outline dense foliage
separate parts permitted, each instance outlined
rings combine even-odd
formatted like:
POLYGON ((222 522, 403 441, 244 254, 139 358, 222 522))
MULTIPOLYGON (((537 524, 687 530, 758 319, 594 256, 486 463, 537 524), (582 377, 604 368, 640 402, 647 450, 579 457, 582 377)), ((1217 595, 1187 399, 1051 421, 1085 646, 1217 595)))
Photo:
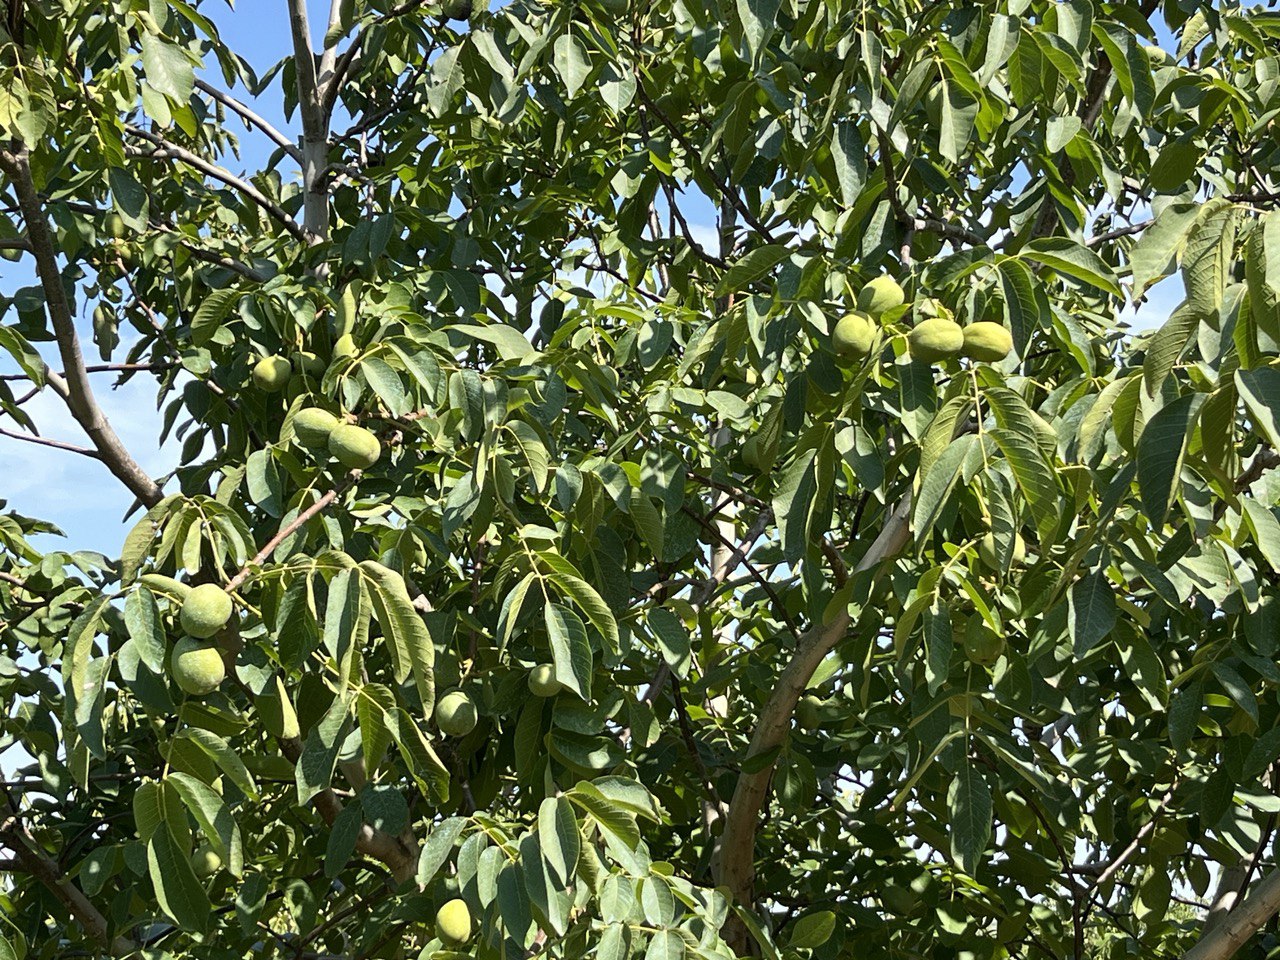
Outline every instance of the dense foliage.
POLYGON ((0 382, 0 419, 35 436, 26 387, 58 393, 85 432, 86 447, 140 502, 120 558, 49 548, 48 524, 10 512, 0 516, 0 680, 6 762, 21 757, 0 828, 9 871, 0 932, 11 956, 527 957, 858 956, 1002 958, 1229 956, 1243 940, 1261 957, 1280 896, 1273 851, 1280 738, 1280 485, 1280 138, 1280 13, 1227 2, 515 0, 494 10, 381 0, 335 1, 329 24, 309 24, 302 0, 242 5, 264 30, 290 31, 298 53, 260 74, 223 43, 198 0, 8 0, 0 5, 0 253, 38 272, 37 286, 0 291, 0 343, 15 373, 0 382), (148 478, 102 416, 89 381, 154 377, 166 432, 183 440, 171 476, 148 478), (1175 273, 1186 296, 1155 330, 1129 335, 1122 318, 1175 273), (296 129, 280 133, 252 107, 274 97, 296 129), (273 151, 261 169, 240 169, 239 137, 273 151))

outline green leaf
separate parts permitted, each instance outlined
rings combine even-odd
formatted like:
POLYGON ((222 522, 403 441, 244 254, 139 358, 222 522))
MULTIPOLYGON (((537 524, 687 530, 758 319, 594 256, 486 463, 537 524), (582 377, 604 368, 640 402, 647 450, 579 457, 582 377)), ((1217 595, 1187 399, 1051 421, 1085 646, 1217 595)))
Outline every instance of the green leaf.
POLYGON ((981 771, 966 761, 957 773, 948 791, 948 808, 952 860, 963 870, 971 876, 975 874, 991 836, 993 806, 990 787, 981 771))
POLYGON ((1214 317, 1221 307, 1226 286, 1230 274, 1234 244, 1234 227, 1237 211, 1231 203, 1221 200, 1211 200, 1200 208, 1198 217, 1187 238, 1182 263, 1188 306, 1203 317, 1214 317))
POLYGON ((46 383, 45 372, 46 368, 43 359, 22 334, 10 326, 0 326, 0 349, 7 351, 32 382, 33 386, 43 389, 46 383))
POLYGON ((1131 296, 1136 301, 1142 298, 1153 284, 1171 274, 1185 244, 1186 238, 1200 210, 1200 204, 1187 202, 1169 204, 1159 213, 1155 220, 1143 233, 1130 252, 1132 288, 1131 296))
POLYGON ((263 448, 252 452, 246 462, 246 483, 250 498, 270 516, 278 518, 283 514, 285 506, 285 491, 276 464, 272 449, 263 448))
POLYGON ((1235 383, 1247 408, 1255 430, 1275 449, 1280 449, 1280 420, 1276 419, 1280 411, 1280 371, 1273 367, 1262 367, 1252 370, 1236 370, 1235 383))
POLYGON ((1149 397, 1155 397, 1201 324, 1202 316, 1184 304, 1174 311, 1168 320, 1147 342, 1143 371, 1144 385, 1149 397))
POLYGON ((852 206, 860 196, 867 180, 868 170, 865 145, 854 121, 843 121, 836 125, 831 147, 842 197, 846 206, 852 206))
POLYGON ((323 717, 307 733, 301 754, 296 764, 295 773, 299 805, 306 805, 314 797, 331 786, 339 752, 345 736, 349 720, 349 701, 343 697, 336 697, 323 717))
POLYGON ((683 622, 671 611, 662 607, 654 607, 649 610, 647 624, 659 646, 664 660, 673 671, 678 678, 686 677, 691 664, 691 639, 683 622))
POLYGON ((409 399, 399 375, 383 360, 377 356, 367 356, 361 360, 359 368, 372 389, 393 416, 401 416, 409 411, 410 407, 409 399))
POLYGON ((1116 622, 1116 606, 1113 592, 1110 582, 1101 570, 1081 578, 1072 586, 1069 597, 1069 628, 1074 641, 1075 657, 1082 657, 1109 635, 1116 622))
POLYGON ((1075 241, 1064 238, 1043 238, 1031 241, 1021 253, 1020 257, 1043 264, 1063 274, 1105 291, 1118 298, 1123 298, 1123 292, 1113 269, 1098 255, 1075 241))
POLYGON ((639 884, 640 894, 639 898, 644 918, 651 926, 668 927, 675 919, 675 902, 670 887, 660 875, 653 875, 641 879, 639 884))
POLYGON ((512 435, 526 461, 534 490, 539 494, 545 491, 549 474, 550 463, 547 450, 535 428, 523 420, 510 420, 505 425, 512 435))
POLYGON ((1253 538, 1263 558, 1273 571, 1280 572, 1280 521, 1272 509, 1247 496, 1241 500, 1246 520, 1253 533, 1253 538))
POLYGON ((450 791, 450 774, 413 718, 402 708, 397 707, 394 716, 395 722, 390 727, 395 731, 397 746, 423 790, 441 804, 448 802, 450 791))
POLYGON ((939 153, 956 165, 966 156, 973 138, 979 107, 978 102, 966 93, 958 83, 944 79, 941 83, 942 92, 939 137, 939 153))
POLYGON ((387 640, 395 670, 395 680, 402 684, 412 672, 425 715, 434 710, 435 696, 434 673, 434 646, 424 623, 409 597, 403 578, 396 572, 374 561, 361 562, 360 568, 371 588, 369 592, 373 610, 387 640))
POLYGON ((209 291, 204 295, 192 318, 191 335, 193 343, 198 346, 208 345, 230 313, 232 307, 240 297, 240 291, 232 288, 223 288, 209 291))
POLYGON ((585 626, 575 613, 568 608, 556 603, 548 603, 544 610, 545 621, 554 661, 556 680, 585 700, 591 700, 593 660, 585 626))
POLYGON ((416 878, 418 884, 423 887, 428 886, 435 878, 449 857, 466 825, 466 819, 459 817, 452 817, 443 821, 433 828, 421 850, 417 867, 416 878))
POLYGON ((920 488, 914 502, 912 527, 917 543, 926 542, 959 477, 961 466, 975 443, 981 443, 980 439, 972 435, 964 435, 953 440, 929 468, 928 473, 921 476, 920 488))
POLYGON ((828 909, 804 915, 796 921, 788 941, 788 946, 793 949, 812 949, 822 946, 830 939, 836 924, 836 914, 828 909))
POLYGON ((159 37, 144 32, 141 39, 141 51, 144 73, 149 86, 184 105, 192 95, 195 79, 193 66, 181 49, 159 37))
POLYGON ((784 245, 772 244, 758 247, 750 251, 732 265, 723 276, 717 288, 717 296, 724 296, 748 286, 764 277, 790 256, 792 251, 784 245))
POLYGON ((162 627, 158 605, 152 592, 145 588, 139 588, 129 595, 125 603, 124 616, 126 627, 143 663, 157 676, 163 673, 166 648, 165 632, 162 627))
POLYGON ((324 860, 324 873, 330 880, 338 877, 346 867, 355 849, 359 833, 363 824, 360 804, 350 803, 341 809, 331 824, 324 860))
POLYGON ((232 750, 224 739, 208 730, 197 727, 188 727, 177 733, 177 737, 188 739, 196 744, 248 798, 255 801, 258 797, 258 791, 254 779, 239 756, 232 750))
POLYGON ((545 798, 539 808, 537 826, 541 853, 556 879, 566 888, 576 872, 580 851, 580 840, 578 824, 569 800, 563 796, 545 798))
POLYGON ((497 349, 500 359, 505 360, 523 362, 538 353, 523 333, 511 326, 504 324, 479 325, 475 324, 458 324, 450 327, 451 330, 460 332, 473 339, 492 344, 497 349))
POLYGON ((685 946, 684 941, 676 931, 663 929, 658 931, 653 934, 645 953, 645 960, 684 960, 685 954, 685 946))
POLYGON ((206 784, 189 775, 174 771, 169 774, 167 779, 200 826, 203 833, 228 869, 236 877, 242 876, 243 865, 240 831, 222 796, 206 784))
POLYGON ((1140 439, 1137 454, 1137 479, 1144 510, 1156 529, 1163 527, 1174 496, 1183 461, 1184 451, 1203 395, 1189 394, 1180 397, 1159 411, 1147 424, 1140 439))
POLYGON ((758 61, 765 46, 774 30, 780 5, 778 0, 736 0, 736 10, 741 21, 749 57, 753 62, 758 61))
POLYGON ((570 33, 565 33, 556 39, 554 46, 553 64, 565 85, 569 101, 575 97, 590 75, 592 69, 589 55, 580 41, 570 33))
POLYGON ((202 933, 208 928, 211 906, 207 893, 195 875, 187 853, 180 847, 167 824, 154 831, 147 844, 147 863, 153 886, 161 909, 182 929, 202 933))
POLYGON ((549 578, 562 592, 564 596, 573 601, 586 615, 589 622, 602 637, 610 651, 616 655, 620 647, 620 636, 617 622, 608 605, 593 586, 586 582, 567 561, 557 555, 544 552, 538 556, 550 562, 552 567, 549 578))

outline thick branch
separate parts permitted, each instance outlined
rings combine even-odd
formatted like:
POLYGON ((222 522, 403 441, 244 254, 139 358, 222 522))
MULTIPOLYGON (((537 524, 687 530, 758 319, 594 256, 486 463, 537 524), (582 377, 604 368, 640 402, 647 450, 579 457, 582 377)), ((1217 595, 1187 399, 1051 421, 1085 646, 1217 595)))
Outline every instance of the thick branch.
POLYGON ((1227 960, 1235 955, 1254 935, 1265 924, 1280 910, 1280 869, 1276 869, 1263 878, 1248 896, 1228 913, 1216 927, 1207 931, 1198 943, 1185 955, 1184 960, 1227 960))
MULTIPOLYGON (((780 674, 773 692, 762 708, 747 755, 752 758, 767 754, 783 744, 789 732, 791 716, 799 699, 822 660, 847 633, 852 619, 845 608, 838 611, 830 621, 813 626, 802 638, 791 660, 780 674)), ((726 818, 717 881, 727 886, 737 904, 749 909, 754 901, 754 857, 757 826, 772 774, 773 764, 769 763, 762 769, 739 776, 726 818)), ((886 519, 879 535, 853 571, 853 576, 874 570, 901 550, 908 541, 912 498, 908 493, 886 519)), ((743 931, 738 935, 742 942, 732 944, 740 954, 747 948, 743 931)))
MULTIPOLYGON (((323 105, 323 90, 317 73, 316 58, 312 48, 306 0, 287 0, 293 41, 299 108, 303 129, 302 161, 304 230, 309 243, 321 242, 328 237, 329 203, 323 172, 327 164, 328 134, 323 105)), ((322 72, 332 72, 334 51, 331 47, 322 56, 322 72)))
POLYGON ((161 137, 133 124, 126 124, 127 132, 154 145, 156 149, 152 151, 143 151, 130 148, 129 152, 136 156, 155 159, 173 159, 186 163, 208 176, 236 190, 255 203, 265 212, 280 223, 296 238, 305 242, 307 238, 303 230, 288 213, 251 183, 191 151, 170 142, 161 137))
MULTIPOLYGON (((357 835, 355 847, 357 851, 381 862, 390 869, 397 882, 404 883, 413 877, 416 871, 418 853, 399 839, 363 823, 357 835)), ((318 793, 311 803, 326 823, 332 825, 343 809, 341 801, 331 788, 318 793)), ((302 753, 302 743, 296 738, 280 740, 281 750, 289 761, 296 764, 302 753)))
POLYGON ((50 378, 50 384, 66 401, 72 415, 86 432, 108 469, 147 507, 160 502, 162 492, 131 456, 99 407, 90 385, 71 310, 57 262, 55 242, 32 178, 26 146, 8 150, 0 149, 0 167, 11 180, 25 221, 53 330, 66 373, 64 378, 50 378))
POLYGON ((10 821, 0 831, 0 838, 11 848, 20 867, 45 886, 56 899, 61 902, 89 936, 103 948, 116 956, 123 956, 136 951, 136 946, 124 936, 111 937, 108 921, 71 879, 66 876, 56 862, 43 852, 17 816, 11 804, 6 801, 5 812, 10 821))

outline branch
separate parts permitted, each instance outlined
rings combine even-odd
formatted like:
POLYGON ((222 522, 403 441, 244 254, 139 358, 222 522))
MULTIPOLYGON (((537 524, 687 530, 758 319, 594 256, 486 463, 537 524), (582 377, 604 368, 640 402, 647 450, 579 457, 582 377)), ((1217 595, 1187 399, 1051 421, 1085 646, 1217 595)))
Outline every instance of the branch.
POLYGON ((1260 450, 1245 472, 1235 481, 1235 489, 1237 493, 1243 492, 1261 477, 1266 470, 1280 465, 1280 454, 1270 448, 1260 450))
POLYGON ((29 241, 24 238, 0 238, 0 250, 15 250, 28 252, 32 252, 32 247, 29 241))
POLYGON ((1085 243, 1086 247, 1094 247, 1113 240, 1143 232, 1154 223, 1153 219, 1135 223, 1087 238, 1085 243))
MULTIPOLYGON (((306 242, 314 244, 322 241, 328 237, 328 199, 323 175, 328 153, 328 132, 323 103, 323 90, 317 73, 316 58, 312 48, 306 0, 287 0, 293 44, 299 108, 303 129, 302 161, 304 232, 306 242)), ((321 73, 326 74, 332 71, 335 50, 331 47, 321 55, 321 73)), ((331 4, 331 20, 340 8, 336 2, 331 4)))
POLYGON ((264 283, 271 279, 270 275, 256 269, 243 262, 228 255, 205 250, 195 245, 188 237, 169 225, 152 220, 148 226, 160 231, 177 235, 182 248, 195 258, 204 262, 231 270, 255 282, 264 283))
POLYGON ((760 222, 727 180, 722 180, 707 166, 699 162, 700 153, 673 121, 658 106, 649 95, 637 75, 637 91, 643 103, 672 134, 684 149, 691 163, 699 163, 704 173, 711 179, 724 199, 732 206, 745 222, 770 243, 777 242, 769 229, 760 222))
MULTIPOLYGON (((356 850, 385 864, 399 883, 404 883, 415 875, 418 858, 418 851, 411 849, 399 839, 366 824, 362 824, 356 837, 356 850)), ((332 789, 324 789, 311 802, 327 825, 332 825, 343 810, 342 803, 332 789)), ((279 740, 282 752, 289 761, 296 764, 302 753, 302 743, 296 738, 279 740)))
MULTIPOLYGON (((1108 58, 1103 55, 1089 78, 1086 88, 1086 93, 1077 110, 1077 115, 1086 131, 1092 132, 1099 117, 1113 72, 1113 66, 1108 58)), ((1059 224, 1059 215, 1053 195, 1050 191, 1043 201, 1031 234, 1032 238, 1042 238, 1051 235, 1059 224)), ((1059 164, 1059 174, 1064 185, 1069 188, 1076 180, 1076 168, 1065 158, 1059 164)), ((1144 18, 1149 18, 1160 5, 1161 0, 1142 0, 1139 11, 1144 18)))
POLYGON ((298 162, 302 163, 302 155, 297 145, 266 120, 242 102, 201 79, 197 78, 195 82, 196 87, 240 116, 248 126, 257 128, 298 162))
MULTIPOLYGON (((337 56, 335 48, 327 48, 322 55, 319 82, 324 119, 326 126, 330 121, 341 89, 361 55, 365 39, 371 29, 413 11, 426 4, 429 0, 406 0, 382 15, 364 25, 343 54, 337 56)), ((338 0, 333 0, 330 17, 330 29, 337 23, 339 7, 338 0)), ((429 58, 424 55, 423 61, 429 58)))
POLYGON ((19 145, 11 150, 0 148, 0 167, 12 181, 32 246, 49 316, 66 373, 65 377, 50 377, 49 382, 65 400, 71 413, 87 434, 109 470, 146 506, 153 506, 162 499, 161 489, 132 458, 98 405, 89 382, 75 325, 57 261, 55 242, 33 182, 27 147, 19 145))
POLYGON ((43 852, 17 815, 11 801, 5 801, 4 805, 7 822, 0 831, 0 838, 4 838, 22 869, 45 886, 80 924, 88 935, 104 949, 117 956, 123 956, 135 952, 136 946, 128 938, 121 936, 111 937, 108 921, 71 879, 66 876, 56 862, 43 852))
POLYGON ((1262 879, 1249 895, 1232 909, 1214 929, 1206 931, 1199 942, 1184 956, 1183 960, 1227 960, 1232 957, 1252 938, 1254 934, 1280 910, 1280 869, 1275 869, 1262 879))
POLYGON ((186 163, 208 176, 240 192, 281 224, 296 238, 304 242, 308 241, 306 233, 286 211, 260 191, 257 187, 220 166, 180 146, 173 144, 161 137, 133 124, 125 124, 127 132, 154 145, 156 149, 149 152, 130 147, 127 152, 133 155, 153 159, 173 159, 186 163))
MULTIPOLYGON (((145 371, 161 370, 170 368, 176 364, 166 362, 159 363, 110 363, 86 365, 85 373, 145 371)), ((0 381, 25 381, 30 380, 30 376, 26 373, 0 374, 0 381)), ((65 370, 61 375, 65 377, 65 370)))
MULTIPOLYGON (((798 645, 791 660, 779 675, 775 688, 763 707, 747 753, 748 758, 764 756, 783 745, 789 733, 791 716, 799 699, 822 660, 848 632, 851 621, 847 606, 840 609, 830 621, 810 627, 798 645)), ((739 775, 725 823, 717 881, 728 886, 734 902, 749 910, 754 902, 754 859, 756 831, 774 765, 771 761, 761 769, 739 775)), ((898 554, 908 541, 912 496, 908 492, 885 520, 880 533, 854 569, 853 576, 878 570, 882 563, 898 554)), ((738 953, 745 953, 747 933, 745 929, 732 931, 738 953)))
POLYGON ((101 455, 95 450, 56 440, 35 435, 19 433, 0 428, 0 436, 74 453, 97 460, 102 460, 101 455))
POLYGON ((280 529, 236 575, 225 586, 226 592, 230 593, 239 588, 249 577, 254 567, 261 566, 281 543, 334 501, 338 495, 350 486, 359 475, 359 471, 353 471, 345 479, 326 493, 289 523, 280 529))
POLYGON ((801 633, 773 586, 747 558, 745 553, 773 519, 773 511, 769 509, 763 512, 741 543, 736 545, 720 530, 717 524, 686 505, 681 509, 699 524, 724 548, 730 551, 724 564, 719 566, 708 583, 703 595, 708 601, 723 582, 729 570, 740 563, 745 565, 750 576, 762 589, 773 603, 788 629, 798 641, 801 633))

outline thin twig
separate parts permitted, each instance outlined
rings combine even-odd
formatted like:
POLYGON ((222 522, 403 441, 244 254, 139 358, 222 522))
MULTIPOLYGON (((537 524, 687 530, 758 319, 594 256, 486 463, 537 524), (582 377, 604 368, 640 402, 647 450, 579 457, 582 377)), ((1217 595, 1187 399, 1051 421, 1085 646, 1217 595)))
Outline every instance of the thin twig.
POLYGON ((0 436, 6 437, 77 454, 93 459, 101 461, 102 457, 98 451, 57 440, 34 435, 15 432, 0 427, 0 436))
POLYGON ((229 593, 239 588, 248 578, 254 568, 263 565, 276 548, 282 542, 329 505, 359 477, 359 471, 353 471, 344 480, 324 494, 314 503, 302 512, 292 521, 280 529, 226 585, 225 590, 229 593))
POLYGON ((248 126, 257 128, 295 160, 301 162, 301 152, 296 144, 266 120, 242 102, 201 79, 197 78, 195 82, 196 87, 240 116, 248 126))

